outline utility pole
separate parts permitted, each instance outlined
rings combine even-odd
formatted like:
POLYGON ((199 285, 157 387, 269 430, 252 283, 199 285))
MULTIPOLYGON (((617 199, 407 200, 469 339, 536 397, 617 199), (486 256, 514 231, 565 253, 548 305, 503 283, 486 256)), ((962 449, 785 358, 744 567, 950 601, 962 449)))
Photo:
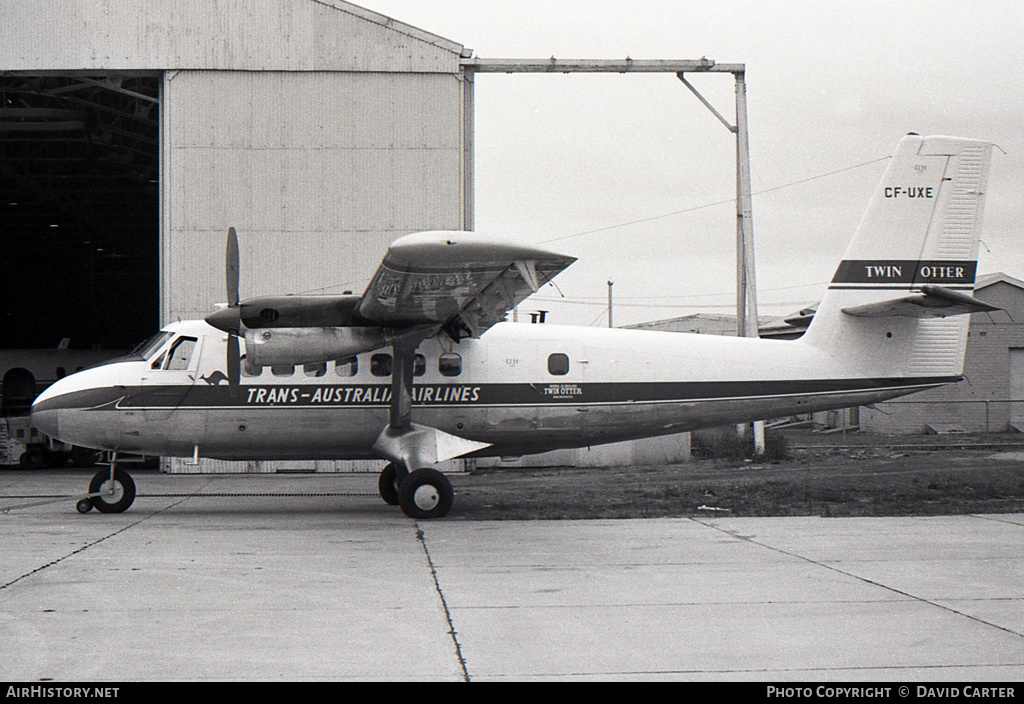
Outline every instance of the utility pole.
POLYGON ((612 291, 613 283, 610 279, 607 283, 608 289, 608 329, 613 327, 613 295, 612 291))

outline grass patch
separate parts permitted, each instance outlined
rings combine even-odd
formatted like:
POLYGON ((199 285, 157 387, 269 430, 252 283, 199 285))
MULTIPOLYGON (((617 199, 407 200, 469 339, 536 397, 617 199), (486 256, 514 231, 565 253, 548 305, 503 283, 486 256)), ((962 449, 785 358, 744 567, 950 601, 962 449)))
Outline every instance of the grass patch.
POLYGON ((1024 512, 1024 460, 1003 458, 985 450, 890 450, 880 447, 862 447, 854 449, 816 448, 785 449, 787 458, 764 463, 747 458, 705 459, 669 466, 598 468, 493 469, 452 478, 457 496, 451 519, 540 519, 746 516, 894 516, 1024 512))

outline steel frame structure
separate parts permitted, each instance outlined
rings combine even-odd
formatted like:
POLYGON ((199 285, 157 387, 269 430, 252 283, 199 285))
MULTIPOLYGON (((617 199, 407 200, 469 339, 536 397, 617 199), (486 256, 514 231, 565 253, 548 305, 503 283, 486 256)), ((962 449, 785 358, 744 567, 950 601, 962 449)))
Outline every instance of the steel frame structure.
MULTIPOLYGON (((476 73, 673 73, 728 130, 736 135, 736 220, 737 336, 757 337, 758 333, 748 134, 746 100, 745 64, 721 64, 703 57, 697 60, 635 60, 628 57, 622 60, 566 59, 488 59, 472 57, 472 52, 466 51, 460 61, 464 80, 464 112, 466 122, 464 152, 465 158, 463 190, 465 194, 464 215, 467 229, 473 229, 473 89, 476 73), (688 73, 728 73, 735 77, 735 125, 730 124, 697 90, 684 76, 688 73)), ((763 453, 765 448, 763 420, 753 423, 755 453, 763 453)), ((609 326, 611 326, 611 282, 609 282, 609 326)))
POLYGON ((719 63, 706 58, 695 60, 635 60, 628 57, 622 60, 568 59, 488 59, 469 56, 461 59, 465 86, 466 142, 464 151, 466 155, 465 182, 467 230, 473 227, 473 176, 471 158, 473 151, 473 86, 476 73, 673 73, 728 130, 736 135, 737 196, 736 201, 737 226, 736 235, 737 261, 737 335, 755 337, 758 333, 751 197, 751 189, 746 99, 745 64, 719 63), (734 75, 736 96, 735 109, 735 125, 730 124, 697 90, 684 76, 688 73, 726 73, 734 75))

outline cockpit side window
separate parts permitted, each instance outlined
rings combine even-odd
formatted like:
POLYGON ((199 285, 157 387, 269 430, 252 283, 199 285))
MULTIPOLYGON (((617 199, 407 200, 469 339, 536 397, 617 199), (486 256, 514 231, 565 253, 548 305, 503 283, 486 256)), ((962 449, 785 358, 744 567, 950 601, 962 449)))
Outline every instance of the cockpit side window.
POLYGON ((190 361, 197 342, 197 338, 185 337, 181 337, 172 345, 165 367, 166 370, 188 370, 190 361))
POLYGON ((163 331, 154 335, 145 341, 141 343, 135 348, 134 353, 139 355, 144 359, 149 360, 174 334, 170 332, 163 331))

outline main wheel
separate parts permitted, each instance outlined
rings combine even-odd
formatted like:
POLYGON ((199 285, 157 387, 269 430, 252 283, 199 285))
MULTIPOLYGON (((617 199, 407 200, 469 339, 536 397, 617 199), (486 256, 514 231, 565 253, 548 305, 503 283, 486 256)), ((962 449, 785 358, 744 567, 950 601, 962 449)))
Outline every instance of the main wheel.
POLYGON ((109 470, 103 470, 94 475, 89 486, 89 494, 99 494, 91 498, 92 506, 102 513, 119 513, 128 509, 133 502, 136 494, 136 488, 133 479, 125 470, 115 469, 112 481, 109 470))
POLYGON ((399 488, 399 504, 406 515, 412 518, 438 518, 447 515, 452 505, 454 494, 450 481, 440 472, 431 468, 424 468, 411 472, 402 482, 399 488))
POLYGON ((379 493, 384 502, 391 506, 399 505, 399 474, 398 469, 394 463, 388 463, 380 474, 378 484, 379 493))

